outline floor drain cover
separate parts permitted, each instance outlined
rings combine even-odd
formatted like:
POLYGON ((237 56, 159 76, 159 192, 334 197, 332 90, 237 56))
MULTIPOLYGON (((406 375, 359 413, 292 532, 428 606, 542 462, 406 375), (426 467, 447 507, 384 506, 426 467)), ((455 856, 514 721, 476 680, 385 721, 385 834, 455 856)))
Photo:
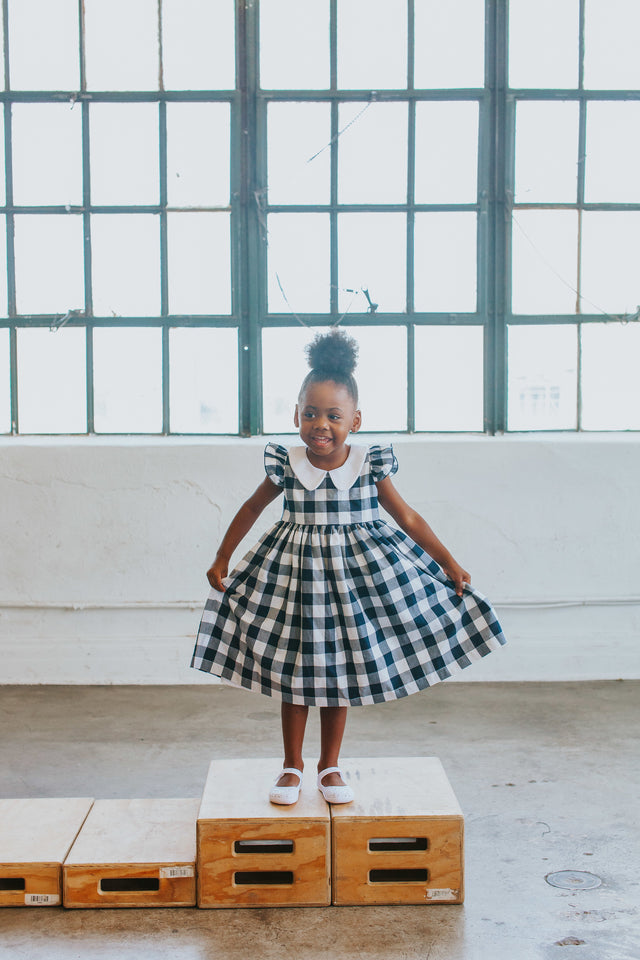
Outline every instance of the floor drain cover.
POLYGON ((591 873, 583 871, 568 870, 550 873, 544 878, 551 886, 567 889, 583 890, 596 888, 600 886, 602 881, 599 877, 591 873))

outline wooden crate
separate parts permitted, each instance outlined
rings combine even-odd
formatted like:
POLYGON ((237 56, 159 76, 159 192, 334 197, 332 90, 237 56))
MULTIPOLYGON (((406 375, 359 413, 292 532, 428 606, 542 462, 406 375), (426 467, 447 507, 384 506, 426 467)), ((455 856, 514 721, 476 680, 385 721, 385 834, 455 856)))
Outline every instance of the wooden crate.
POLYGON ((332 901, 335 905, 380 904, 463 903, 463 815, 438 758, 423 758, 382 758, 342 760, 341 765, 346 781, 354 788, 355 798, 352 804, 332 805, 332 901))
POLYGON ((331 901, 330 878, 330 815, 328 806, 315 787, 315 770, 307 773, 298 802, 289 807, 269 803, 268 793, 282 762, 276 759, 242 760, 216 760, 211 763, 198 816, 198 906, 206 908, 328 905, 331 901))
POLYGON ((0 906, 44 906, 61 904, 62 891, 62 865, 94 801, 86 798, 35 798, 31 799, 0 799, 0 906))
POLYGON ((63 866, 63 901, 65 908, 112 907, 149 907, 194 906, 196 901, 195 856, 196 851, 195 830, 199 799, 134 799, 130 800, 97 800, 63 866))

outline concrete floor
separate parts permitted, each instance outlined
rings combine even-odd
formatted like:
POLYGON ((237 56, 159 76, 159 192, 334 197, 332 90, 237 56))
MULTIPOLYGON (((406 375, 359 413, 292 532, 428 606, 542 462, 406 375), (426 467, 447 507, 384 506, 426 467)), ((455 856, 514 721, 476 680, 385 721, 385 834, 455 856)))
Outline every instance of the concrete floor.
MULTIPOLYGON (((466 816, 466 901, 464 905, 222 910, 65 910, 59 907, 0 910, 0 958, 15 960, 236 960, 323 960, 336 957, 358 960, 541 960, 574 956, 579 960, 637 960, 640 956, 640 847, 638 835, 640 684, 632 681, 542 684, 448 683, 400 702, 351 710, 343 754, 347 756, 439 755, 466 816), (558 870, 588 871, 603 880, 597 890, 565 890, 550 886, 544 876, 558 870)), ((0 687, 0 795, 7 797, 71 796, 116 797, 199 796, 211 757, 277 756, 279 739, 278 703, 228 687, 188 687, 0 687)), ((309 764, 318 750, 317 717, 312 715, 308 735, 309 764)))

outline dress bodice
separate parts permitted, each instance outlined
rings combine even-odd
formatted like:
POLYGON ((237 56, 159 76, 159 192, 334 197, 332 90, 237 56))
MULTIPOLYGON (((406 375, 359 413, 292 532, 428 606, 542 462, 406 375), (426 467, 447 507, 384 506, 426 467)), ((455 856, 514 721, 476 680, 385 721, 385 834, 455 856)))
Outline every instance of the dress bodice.
POLYGON ((316 526, 361 524, 379 520, 378 501, 376 483, 397 471, 397 462, 391 447, 352 445, 346 463, 337 469, 327 472, 313 466, 307 458, 305 446, 296 446, 288 449, 279 444, 269 443, 265 449, 265 468, 267 475, 284 493, 283 521, 299 524, 316 526))

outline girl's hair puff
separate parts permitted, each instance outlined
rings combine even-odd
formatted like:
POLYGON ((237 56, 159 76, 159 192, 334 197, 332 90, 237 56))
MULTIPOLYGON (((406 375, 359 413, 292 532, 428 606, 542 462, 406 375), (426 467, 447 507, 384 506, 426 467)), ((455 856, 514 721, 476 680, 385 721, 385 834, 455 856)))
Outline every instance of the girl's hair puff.
POLYGON ((358 401, 358 388, 353 373, 357 364, 358 350, 358 343, 342 329, 332 328, 329 332, 316 335, 313 341, 305 347, 305 353, 311 370, 302 383, 299 394, 299 402, 310 383, 324 382, 329 380, 345 386, 357 407, 358 401))

